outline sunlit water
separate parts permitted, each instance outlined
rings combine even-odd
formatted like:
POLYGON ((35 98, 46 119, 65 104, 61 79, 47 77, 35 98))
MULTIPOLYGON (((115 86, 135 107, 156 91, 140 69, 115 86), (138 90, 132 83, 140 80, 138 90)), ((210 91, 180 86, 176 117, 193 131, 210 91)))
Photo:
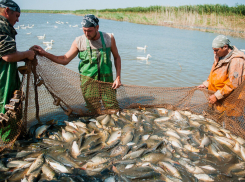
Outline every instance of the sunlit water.
MULTIPOLYGON (((110 20, 100 19, 100 30, 105 32, 114 33, 118 49, 122 62, 122 69, 121 80, 123 84, 162 87, 188 87, 198 85, 208 77, 213 61, 213 52, 211 46, 212 40, 218 35, 216 34, 189 30, 178 29, 160 26, 145 25, 114 21, 110 20), (141 56, 146 57, 147 53, 151 55, 148 61, 142 60, 137 60, 136 57, 141 56), (146 45, 148 46, 146 50, 137 50, 137 46, 143 47, 146 45)), ((21 13, 20 22, 16 23, 15 28, 19 25, 34 25, 33 28, 17 29, 18 34, 16 38, 18 51, 23 51, 28 49, 33 45, 39 45, 45 48, 43 41, 38 39, 37 36, 46 35, 45 41, 49 41, 54 40, 53 48, 49 52, 56 55, 63 55, 69 50, 71 45, 75 38, 83 34, 81 23, 83 17, 81 16, 58 14, 51 14, 21 13), (65 24, 57 24, 56 21, 61 21, 65 24), (79 25, 76 27, 72 26, 79 25)), ((240 49, 245 49, 245 40, 237 38, 229 37, 233 45, 240 49)), ((77 57, 66 66, 72 70, 78 72, 78 66, 79 60, 77 57)))

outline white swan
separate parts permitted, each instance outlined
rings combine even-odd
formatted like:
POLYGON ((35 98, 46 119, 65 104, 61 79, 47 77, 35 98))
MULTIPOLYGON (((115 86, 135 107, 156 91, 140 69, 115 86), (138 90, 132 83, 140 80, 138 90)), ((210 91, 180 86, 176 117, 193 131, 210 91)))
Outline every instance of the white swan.
POLYGON ((137 47, 137 49, 144 49, 145 50, 147 46, 146 45, 143 47, 137 47))
POLYGON ((239 49, 243 52, 245 52, 245 49, 239 49))
POLYGON ((31 33, 30 31, 29 33, 25 33, 28 35, 32 34, 31 33))
POLYGON ((49 41, 51 42, 43 42, 43 44, 52 45, 54 41, 54 40, 49 41))
POLYGON ((45 34, 42 36, 37 36, 38 39, 44 39, 45 38, 45 34))
POLYGON ((33 26, 29 26, 29 23, 27 27, 26 25, 26 28, 33 28, 34 24, 33 26))
POLYGON ((149 54, 147 54, 147 57, 137 57, 137 59, 144 60, 148 60, 149 56, 150 57, 152 56, 149 54))
POLYGON ((47 48, 46 46, 45 51, 52 49, 52 45, 47 45, 47 48))
POLYGON ((15 29, 19 29, 21 27, 19 26, 17 27, 15 27, 15 29))

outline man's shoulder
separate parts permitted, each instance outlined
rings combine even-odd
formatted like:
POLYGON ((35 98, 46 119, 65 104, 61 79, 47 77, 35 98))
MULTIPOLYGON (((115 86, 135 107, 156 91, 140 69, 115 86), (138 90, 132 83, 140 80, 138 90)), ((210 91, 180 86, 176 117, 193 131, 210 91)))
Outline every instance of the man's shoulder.
POLYGON ((17 34, 17 33, 14 28, 10 26, 8 22, 3 18, 0 17, 0 34, 7 34, 12 35, 13 33, 13 36, 17 34))

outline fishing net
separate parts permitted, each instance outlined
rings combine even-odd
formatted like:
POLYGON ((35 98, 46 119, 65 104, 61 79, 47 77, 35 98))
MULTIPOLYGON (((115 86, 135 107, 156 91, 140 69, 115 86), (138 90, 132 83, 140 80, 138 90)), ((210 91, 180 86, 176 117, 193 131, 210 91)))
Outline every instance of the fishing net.
POLYGON ((208 104, 208 98, 213 92, 195 87, 153 87, 129 85, 124 85, 115 91, 112 87, 112 83, 108 83, 97 81, 72 71, 61 65, 55 63, 44 57, 37 56, 37 60, 25 63, 27 70, 23 76, 22 89, 24 93, 23 108, 23 117, 17 124, 18 128, 12 137, 12 141, 8 142, 1 141, 0 144, 3 149, 12 145, 21 131, 24 133, 33 125, 40 123, 45 123, 53 119, 58 120, 72 120, 80 116, 92 116, 105 113, 110 114, 120 110, 132 108, 163 107, 168 109, 189 111, 195 114, 201 114, 218 122, 225 128, 237 135, 245 138, 244 114, 245 96, 244 85, 245 87, 245 81, 231 94, 227 98, 215 105, 208 104))

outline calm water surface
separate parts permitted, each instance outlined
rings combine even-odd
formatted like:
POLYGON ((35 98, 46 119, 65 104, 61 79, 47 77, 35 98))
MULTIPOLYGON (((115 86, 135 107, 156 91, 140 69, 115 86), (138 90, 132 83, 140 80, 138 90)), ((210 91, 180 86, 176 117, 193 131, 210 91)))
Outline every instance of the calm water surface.
MULTIPOLYGON (((162 87, 188 87, 198 85, 208 77, 213 61, 213 52, 211 46, 212 41, 218 34, 209 33, 189 30, 177 29, 167 27, 137 24, 100 19, 100 31, 114 33, 118 50, 122 60, 122 73, 121 75, 123 84, 162 87), (136 57, 141 56, 146 57, 147 53, 151 55, 148 61, 137 60, 136 57), (148 46, 146 51, 136 49, 137 46, 143 47, 146 45, 148 46)), ((45 48, 43 41, 38 39, 37 36, 46 35, 45 41, 49 41, 54 40, 53 48, 49 52, 56 55, 63 55, 69 50, 71 45, 75 38, 83 34, 81 23, 83 16, 56 14, 51 14, 21 13, 20 22, 16 23, 15 27, 22 25, 34 25, 33 28, 17 29, 18 34, 16 38, 18 51, 23 51, 28 49, 33 45, 39 45, 45 48), (57 24, 56 21, 61 21, 65 24, 57 24)), ((229 37, 233 45, 240 49, 245 49, 245 40, 237 38, 229 37)), ((77 57, 66 66, 77 73, 79 60, 77 57)))

